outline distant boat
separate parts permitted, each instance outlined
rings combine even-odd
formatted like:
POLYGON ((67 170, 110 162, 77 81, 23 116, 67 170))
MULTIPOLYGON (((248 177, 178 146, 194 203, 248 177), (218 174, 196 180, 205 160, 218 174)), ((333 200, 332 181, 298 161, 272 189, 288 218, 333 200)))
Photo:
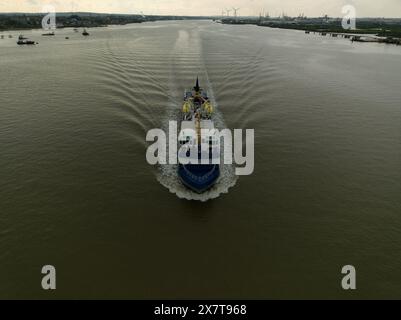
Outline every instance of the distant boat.
POLYGON ((66 37, 64 38, 68 40, 69 38, 70 37, 66 37))
POLYGON ((78 32, 80 31, 76 28, 72 29, 75 31, 73 32, 78 32))
POLYGON ((18 40, 17 43, 19 45, 34 45, 38 43, 34 43, 36 42, 31 40, 26 39, 24 40, 18 40))
POLYGON ((22 34, 20 35, 19 35, 18 39, 21 40, 27 40, 26 36, 25 38, 22 34))
POLYGON ((89 36, 90 35, 85 28, 82 34, 84 36, 89 36))
POLYGON ((4 39, 4 35, 1 35, 1 39, 4 39))
POLYGON ((11 35, 7 36, 10 38, 13 38, 13 36, 11 35))
POLYGON ((55 36, 54 30, 53 32, 49 32, 49 33, 42 34, 42 36, 55 36))

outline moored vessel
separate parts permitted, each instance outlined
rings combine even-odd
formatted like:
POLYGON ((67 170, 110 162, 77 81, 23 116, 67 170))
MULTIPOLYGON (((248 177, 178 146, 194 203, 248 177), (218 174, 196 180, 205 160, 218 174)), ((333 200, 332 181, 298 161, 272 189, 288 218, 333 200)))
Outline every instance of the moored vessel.
POLYGON ((24 39, 26 40, 18 40, 17 43, 19 45, 33 45, 37 44, 36 42, 28 39, 24 39))

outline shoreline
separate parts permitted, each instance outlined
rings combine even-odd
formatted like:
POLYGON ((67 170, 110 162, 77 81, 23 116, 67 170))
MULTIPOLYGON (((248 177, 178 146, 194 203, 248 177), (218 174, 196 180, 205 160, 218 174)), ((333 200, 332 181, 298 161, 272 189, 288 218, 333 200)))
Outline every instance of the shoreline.
POLYGON ((401 45, 401 19, 368 19, 358 21, 358 29, 352 30, 343 29, 341 24, 342 20, 338 18, 329 20, 318 18, 297 20, 292 18, 286 18, 289 20, 277 19, 266 19, 262 18, 258 19, 237 19, 227 19, 217 20, 218 23, 230 25, 254 25, 260 27, 266 27, 276 29, 303 31, 307 34, 320 34, 321 36, 342 37, 358 42, 371 42, 401 45))
MULTIPOLYGON (((70 28, 86 28, 105 27, 111 25, 124 25, 148 22, 182 20, 212 20, 212 17, 190 16, 163 16, 155 15, 151 16, 137 15, 102 14, 89 13, 56 13, 56 23, 57 29, 70 28)), ((12 14, 0 13, 0 32, 5 32, 13 30, 34 30, 42 28, 42 21, 44 17, 44 14, 31 14, 19 13, 12 14)))
MULTIPOLYGON (((177 19, 175 20, 152 20, 140 22, 136 22, 123 24, 111 24, 92 26, 88 27, 84 26, 73 26, 57 27, 54 31, 68 29, 83 29, 83 28, 87 29, 104 28, 116 26, 123 26, 134 25, 138 24, 149 23, 165 21, 185 21, 185 19, 177 19)), ((0 29, 0 35, 3 33, 19 31, 37 31, 41 30, 45 32, 49 30, 44 30, 43 28, 38 26, 39 27, 31 28, 22 28, 4 29, 0 29)), ((201 19, 204 20, 212 20, 210 19, 201 19)))

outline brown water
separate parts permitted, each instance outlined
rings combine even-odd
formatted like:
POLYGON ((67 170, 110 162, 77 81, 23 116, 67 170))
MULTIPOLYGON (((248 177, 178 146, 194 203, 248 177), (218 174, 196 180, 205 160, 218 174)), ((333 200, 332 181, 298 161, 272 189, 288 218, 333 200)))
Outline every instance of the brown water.
POLYGON ((40 37, 40 30, 25 34, 41 44, 33 47, 17 47, 13 38, 0 41, 0 298, 399 298, 401 294, 401 63, 401 47, 376 44, 362 44, 298 32, 248 26, 232 26, 193 21, 189 22, 162 22, 128 26, 92 29, 87 39, 69 29, 57 32, 56 37, 40 37), (184 90, 192 85, 197 74, 217 105, 216 121, 220 127, 256 129, 255 174, 237 179, 228 167, 213 191, 200 197, 189 192, 179 184, 173 167, 157 168, 147 165, 145 135, 150 128, 164 128, 169 120, 176 118, 184 90), (41 267, 48 263, 57 268, 57 291, 48 293, 41 289, 41 267), (353 264, 357 271, 357 291, 347 293, 341 289, 341 267, 353 264))

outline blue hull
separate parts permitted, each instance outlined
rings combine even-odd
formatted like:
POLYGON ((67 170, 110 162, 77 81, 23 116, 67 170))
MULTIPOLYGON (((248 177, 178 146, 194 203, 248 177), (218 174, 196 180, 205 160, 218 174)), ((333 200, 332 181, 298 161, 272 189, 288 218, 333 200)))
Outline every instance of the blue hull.
POLYGON ((212 188, 217 181, 220 175, 220 169, 219 165, 185 165, 179 164, 178 174, 183 184, 190 189, 197 193, 202 193, 212 188))

